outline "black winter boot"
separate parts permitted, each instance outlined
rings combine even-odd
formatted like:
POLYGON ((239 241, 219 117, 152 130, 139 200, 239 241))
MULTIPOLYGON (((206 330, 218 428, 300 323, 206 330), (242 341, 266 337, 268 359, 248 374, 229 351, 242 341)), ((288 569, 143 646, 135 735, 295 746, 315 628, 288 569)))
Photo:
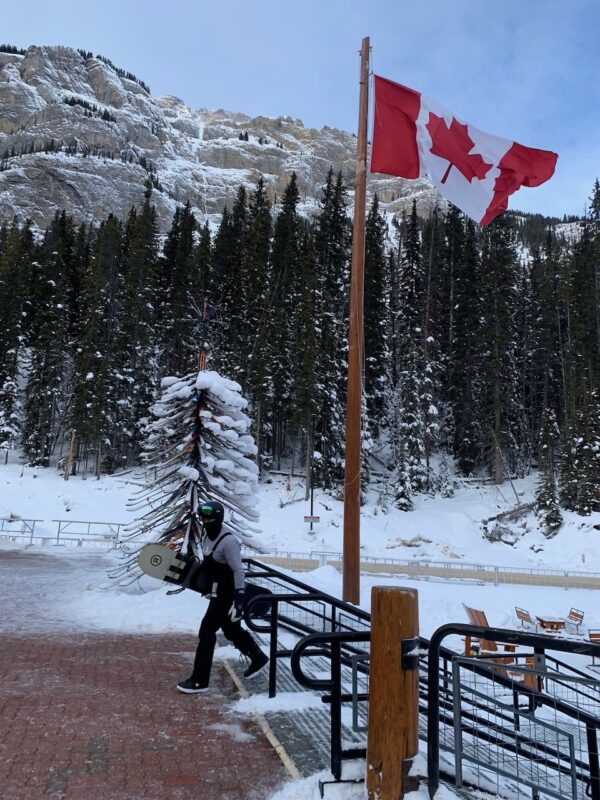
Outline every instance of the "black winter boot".
POLYGON ((253 641, 252 646, 246 654, 250 659, 250 664, 244 672, 242 677, 249 678, 254 676, 261 672, 267 665, 269 661, 268 656, 262 652, 257 643, 253 641))

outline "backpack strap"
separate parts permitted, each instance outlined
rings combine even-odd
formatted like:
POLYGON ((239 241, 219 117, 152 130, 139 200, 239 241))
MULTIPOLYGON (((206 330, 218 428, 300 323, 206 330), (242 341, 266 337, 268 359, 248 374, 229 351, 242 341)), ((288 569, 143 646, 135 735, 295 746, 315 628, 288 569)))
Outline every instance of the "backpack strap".
POLYGON ((232 534, 228 531, 218 537, 211 549, 210 554, 211 555, 214 553, 217 547, 224 538, 231 535, 232 534))

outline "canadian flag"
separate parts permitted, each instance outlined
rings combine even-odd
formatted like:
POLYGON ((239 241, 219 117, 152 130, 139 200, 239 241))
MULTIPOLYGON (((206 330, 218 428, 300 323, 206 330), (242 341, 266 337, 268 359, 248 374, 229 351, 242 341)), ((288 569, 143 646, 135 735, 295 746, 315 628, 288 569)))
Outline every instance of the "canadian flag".
POLYGON ((375 76, 375 103, 371 171, 408 178, 428 177, 444 197, 477 222, 486 225, 507 208, 509 196, 522 186, 533 187, 541 185, 553 175, 558 157, 554 152, 526 147, 514 141, 488 134, 458 119, 444 107, 415 91, 385 78, 375 76))

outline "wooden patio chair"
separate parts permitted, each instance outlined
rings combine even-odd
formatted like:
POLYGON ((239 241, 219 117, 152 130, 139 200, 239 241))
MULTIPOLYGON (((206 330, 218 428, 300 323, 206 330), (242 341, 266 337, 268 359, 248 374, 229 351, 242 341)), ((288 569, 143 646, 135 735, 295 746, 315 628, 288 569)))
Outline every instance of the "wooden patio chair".
MULTIPOLYGON (((490 627, 489 623, 485 614, 482 610, 472 608, 463 603, 463 606, 467 614, 470 624, 482 627, 490 627)), ((479 653, 486 654, 500 652, 497 644, 494 640, 478 639, 479 653)), ((473 646, 472 637, 466 635, 465 640, 465 655, 473 655, 473 646)), ((494 663, 505 664, 513 663, 514 657, 510 656, 505 658, 498 659, 494 659, 494 663)), ((516 648, 513 644, 503 644, 503 651, 507 653, 514 653, 516 648)))
MULTIPOLYGON (((503 652, 508 655, 493 659, 495 671, 504 676, 521 683, 525 686, 539 692, 543 687, 543 679, 533 671, 528 673, 527 669, 533 670, 535 663, 535 656, 529 656, 525 658, 525 670, 521 669, 515 671, 510 669, 510 665, 518 666, 514 654, 517 646, 509 643, 503 644, 503 651, 499 650, 497 642, 481 638, 479 642, 479 652, 485 654, 503 652)), ((469 607, 463 603, 466 612, 471 625, 490 627, 487 617, 483 611, 469 607)), ((467 636, 465 640, 465 655, 473 655, 471 636, 467 636)), ((529 614, 525 612, 531 623, 535 625, 529 614)))
POLYGON ((567 625, 571 625, 575 627, 576 632, 578 632, 584 618, 584 612, 578 609, 571 608, 568 615, 564 620, 567 625))
POLYGON ((521 623, 522 628, 525 628, 526 625, 532 626, 536 632, 538 628, 537 622, 533 619, 528 611, 519 607, 515 606, 515 610, 517 618, 521 623))
MULTIPOLYGON (((600 629, 588 629, 587 639, 590 643, 595 644, 600 644, 600 629)), ((593 654, 592 659, 591 667, 596 668, 596 658, 593 654)))

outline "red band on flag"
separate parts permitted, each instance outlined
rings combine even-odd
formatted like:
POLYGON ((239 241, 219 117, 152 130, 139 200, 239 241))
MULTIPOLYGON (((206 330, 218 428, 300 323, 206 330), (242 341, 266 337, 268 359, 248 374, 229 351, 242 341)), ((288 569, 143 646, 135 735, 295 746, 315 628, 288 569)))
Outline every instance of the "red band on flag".
POLYGON ((508 198, 522 186, 529 187, 537 187, 552 177, 557 163, 558 155, 554 152, 527 147, 515 142, 497 165, 501 173, 495 181, 493 198, 484 216, 481 220, 481 225, 486 225, 507 208, 508 204, 508 198))
POLYGON ((375 91, 374 129, 371 163, 371 172, 378 172, 408 178, 417 178, 420 174, 420 166, 415 124, 420 110, 420 94, 404 86, 374 75, 375 91))

